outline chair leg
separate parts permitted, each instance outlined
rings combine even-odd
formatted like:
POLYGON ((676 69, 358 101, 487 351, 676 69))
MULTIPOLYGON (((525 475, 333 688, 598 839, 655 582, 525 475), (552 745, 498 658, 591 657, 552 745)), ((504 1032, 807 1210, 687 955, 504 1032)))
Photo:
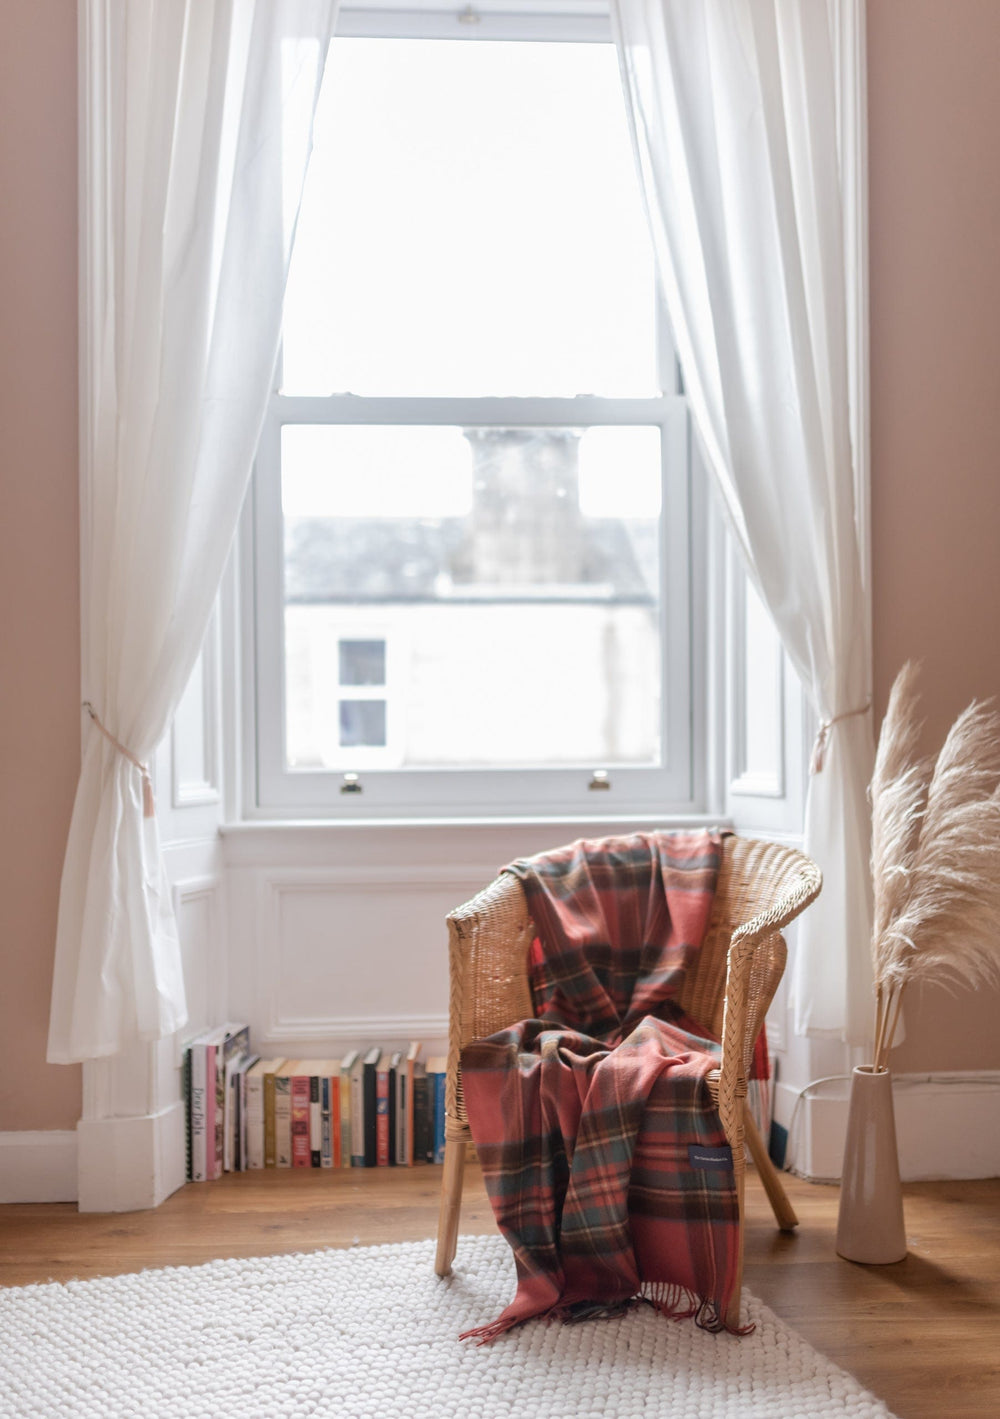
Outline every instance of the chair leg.
POLYGON ((449 1275, 456 1250, 468 1133, 463 1136, 446 1139, 444 1167, 438 1227, 438 1237, 435 1270, 437 1275, 443 1277, 449 1275))
POLYGON ((772 1207, 779 1229, 789 1231, 798 1226, 798 1219, 786 1193, 779 1174, 771 1160, 748 1107, 744 1106, 744 1131, 747 1145, 772 1207))

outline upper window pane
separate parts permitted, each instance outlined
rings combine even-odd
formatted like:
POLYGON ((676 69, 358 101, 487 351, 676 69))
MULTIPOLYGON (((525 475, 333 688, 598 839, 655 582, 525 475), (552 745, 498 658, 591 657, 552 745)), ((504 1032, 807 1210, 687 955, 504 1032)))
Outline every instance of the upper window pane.
POLYGON ((285 393, 437 396, 524 395, 643 395, 657 392, 654 283, 649 242, 639 198, 613 45, 597 44, 341 39, 334 41, 317 118, 315 147, 300 218, 285 306, 283 388, 285 393))

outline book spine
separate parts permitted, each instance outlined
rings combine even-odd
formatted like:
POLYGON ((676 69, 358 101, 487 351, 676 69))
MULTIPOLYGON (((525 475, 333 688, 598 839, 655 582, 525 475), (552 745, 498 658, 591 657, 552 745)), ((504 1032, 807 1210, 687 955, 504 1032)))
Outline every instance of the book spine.
POLYGON ((183 1051, 182 1066, 182 1085, 185 1108, 185 1155, 186 1161, 185 1172, 186 1180, 191 1181, 193 1177, 192 1162, 192 1101, 191 1076, 192 1064, 191 1059, 192 1051, 190 1045, 183 1051))
POLYGON ((430 1161, 429 1152, 430 1140, 428 1082, 426 1075, 417 1075, 414 1080, 414 1144, 413 1149, 414 1163, 418 1164, 430 1161))
POLYGON ((376 1072, 376 1166, 388 1166, 390 1159, 389 1074, 388 1068, 378 1068, 376 1072))
MULTIPOLYGON (((215 1100, 214 1127, 214 1151, 210 1155, 209 1179, 215 1180, 222 1176, 224 1161, 226 1109, 226 1084, 224 1051, 222 1045, 211 1048, 214 1059, 214 1078, 215 1100)), ((212 1087, 212 1074, 208 1086, 212 1087)))
POLYGON ((310 1134, 310 1081, 308 1076, 296 1075, 290 1080, 291 1122, 291 1164, 293 1168, 307 1168, 311 1166, 310 1134))
POLYGON ((217 1175, 215 1171, 218 1099, 216 1077, 217 1045, 207 1043, 204 1047, 205 1065, 205 1153, 204 1172, 205 1180, 213 1180, 217 1175))
POLYGON ((398 1165, 405 1165, 408 1160, 407 1156, 406 1133, 406 1098, 407 1070, 404 1062, 398 1067, 396 1086, 396 1107, 395 1114, 396 1136, 395 1160, 398 1165))
POLYGON ((341 1166, 347 1168, 352 1167, 352 1130, 351 1077, 350 1072, 342 1072, 340 1078, 341 1155, 341 1166))
POLYGON ((398 1065, 391 1065, 388 1074, 388 1165, 395 1165, 398 1156, 397 1147, 397 1101, 398 1093, 397 1089, 398 1065))
POLYGON ((322 1105, 320 1085, 320 1077, 315 1075, 309 1077, 309 1096, 310 1102, 309 1119, 310 1165, 314 1168, 320 1168, 322 1164, 322 1105))
POLYGON ((236 1113, 235 1096, 236 1079, 232 1066, 224 1067, 224 1084, 223 1149, 222 1172, 234 1171, 236 1113))
POLYGON ((291 1130, 291 1107, 290 1080, 288 1076, 275 1076, 275 1163, 278 1168, 290 1167, 292 1163, 291 1130))
POLYGON ((192 1180, 198 1182, 207 1180, 206 1159, 206 1131, 207 1127, 206 1110, 206 1047, 202 1044, 195 1044, 191 1050, 191 1122, 192 1144, 192 1180))
POLYGON ((265 1163, 264 1110, 264 1096, 265 1076, 258 1074, 249 1074, 246 1079, 246 1169, 251 1170, 263 1169, 265 1163))
POLYGON ((323 1168, 332 1168, 334 1164, 333 1133, 332 1122, 331 1099, 332 1079, 326 1075, 319 1078, 321 1119, 321 1152, 320 1163, 323 1168))
POLYGON ((239 1152, 238 1166, 240 1171, 248 1171, 248 1134, 249 1122, 247 1108, 247 1088, 248 1078, 246 1066, 238 1074, 239 1110, 239 1132, 238 1136, 239 1152))
POLYGON ((404 1155, 404 1160, 407 1166, 413 1166, 416 1160, 414 1142, 415 1131, 414 1110, 416 1069, 414 1061, 410 1059, 407 1063, 405 1091, 404 1155))
POLYGON ((360 1068, 351 1072, 351 1165, 355 1167, 365 1167, 364 1140, 364 1093, 362 1072, 360 1068))
POLYGON ((275 1167, 277 1162, 275 1122, 275 1074, 266 1074, 263 1081, 263 1136, 264 1158, 263 1165, 266 1169, 275 1167))
POLYGON ((439 1164, 444 1162, 445 1152, 445 1088, 446 1076, 445 1072, 441 1071, 432 1076, 434 1093, 433 1161, 439 1164))
POLYGON ((376 1065, 372 1063, 363 1066, 363 1166, 372 1167, 377 1166, 377 1098, 376 1065))
POLYGON ((330 1098, 331 1158, 331 1166, 336 1169, 342 1166, 341 1098, 341 1080, 338 1072, 329 1078, 330 1098))

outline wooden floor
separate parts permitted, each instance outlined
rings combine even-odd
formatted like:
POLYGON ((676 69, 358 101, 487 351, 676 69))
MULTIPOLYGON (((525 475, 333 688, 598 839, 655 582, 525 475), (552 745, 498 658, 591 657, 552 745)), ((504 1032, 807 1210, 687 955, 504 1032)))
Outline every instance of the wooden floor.
MULTIPOLYGON (((838 1190, 787 1177, 788 1190, 801 1221, 797 1233, 778 1234, 759 1183, 750 1177, 745 1284, 815 1346, 858 1377, 902 1419, 997 1419, 1000 1414, 1000 1181, 908 1184, 904 1199, 910 1254, 896 1266, 866 1267, 844 1262, 834 1252, 838 1190)), ((0 1285, 103 1275, 224 1258, 425 1238, 435 1233, 441 1168, 416 1169, 302 1173, 281 1171, 231 1175, 211 1184, 188 1185, 151 1213, 81 1215, 69 1204, 0 1206, 0 1285)), ((468 1167, 461 1230, 466 1234, 494 1231, 478 1168, 468 1167)))

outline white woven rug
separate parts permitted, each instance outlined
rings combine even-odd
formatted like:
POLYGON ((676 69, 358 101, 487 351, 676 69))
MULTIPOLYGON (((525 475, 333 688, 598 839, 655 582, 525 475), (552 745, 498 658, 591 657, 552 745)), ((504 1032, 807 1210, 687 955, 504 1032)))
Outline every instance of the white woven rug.
POLYGON ((432 1275, 433 1244, 426 1242, 217 1263, 105 1279, 0 1290, 0 1416, 62 1419, 296 1419, 306 1415, 336 1419, 609 1419, 893 1419, 883 1404, 794 1334, 761 1302, 745 1296, 757 1332, 741 1339, 702 1332, 690 1322, 667 1322, 643 1306, 618 1319, 571 1325, 531 1323, 482 1348, 456 1340, 459 1330, 492 1319, 512 1295, 513 1269, 507 1245, 499 1237, 461 1238, 454 1276, 444 1282, 432 1275))

